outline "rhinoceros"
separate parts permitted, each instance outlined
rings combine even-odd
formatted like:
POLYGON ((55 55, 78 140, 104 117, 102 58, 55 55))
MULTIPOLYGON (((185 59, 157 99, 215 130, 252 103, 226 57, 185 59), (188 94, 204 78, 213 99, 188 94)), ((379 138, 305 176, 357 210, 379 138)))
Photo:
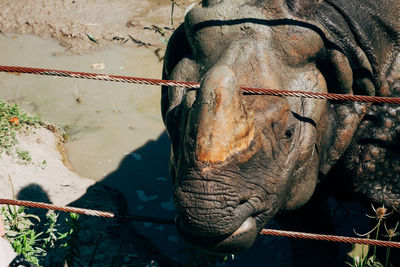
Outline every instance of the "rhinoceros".
POLYGON ((177 212, 176 223, 179 232, 184 239, 205 250, 217 253, 235 253, 250 248, 263 226, 276 215, 300 208, 308 202, 318 184, 329 180, 333 183, 342 183, 336 187, 362 194, 372 201, 389 207, 400 208, 400 105, 379 104, 350 101, 341 102, 297 97, 262 96, 243 94, 240 86, 339 94, 395 97, 400 95, 400 0, 203 0, 201 6, 191 9, 170 39, 165 56, 163 75, 165 79, 201 83, 198 91, 177 86, 163 86, 161 106, 164 123, 171 141, 170 173, 174 183, 173 195, 177 212))

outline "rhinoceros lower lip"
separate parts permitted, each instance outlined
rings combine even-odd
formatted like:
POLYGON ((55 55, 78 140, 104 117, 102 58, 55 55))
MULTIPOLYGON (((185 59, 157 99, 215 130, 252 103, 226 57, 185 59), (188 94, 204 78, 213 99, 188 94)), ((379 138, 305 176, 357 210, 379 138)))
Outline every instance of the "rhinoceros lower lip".
POLYGON ((255 217, 248 217, 242 224, 235 232, 231 234, 218 237, 204 237, 196 235, 196 233, 190 232, 190 233, 186 230, 179 226, 179 219, 177 219, 177 225, 178 231, 182 237, 184 239, 193 245, 203 250, 216 254, 231 254, 240 252, 245 250, 249 248, 254 242, 258 233, 255 217))

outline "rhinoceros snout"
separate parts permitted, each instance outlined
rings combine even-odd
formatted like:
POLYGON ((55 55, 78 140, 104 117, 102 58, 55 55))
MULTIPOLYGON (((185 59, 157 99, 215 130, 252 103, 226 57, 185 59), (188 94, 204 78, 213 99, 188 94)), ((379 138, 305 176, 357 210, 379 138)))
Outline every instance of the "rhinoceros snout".
MULTIPOLYGON (((243 181, 238 177, 231 177, 211 176, 194 178, 185 176, 179 179, 178 184, 175 189, 175 203, 177 207, 177 211, 176 224, 179 232, 185 240, 204 250, 215 253, 236 253, 245 250, 251 246, 256 238, 259 227, 256 222, 259 215, 265 212, 265 208, 260 201, 260 192, 256 192, 249 189, 242 185, 243 181)), ((270 204, 273 206, 273 200, 270 204)))

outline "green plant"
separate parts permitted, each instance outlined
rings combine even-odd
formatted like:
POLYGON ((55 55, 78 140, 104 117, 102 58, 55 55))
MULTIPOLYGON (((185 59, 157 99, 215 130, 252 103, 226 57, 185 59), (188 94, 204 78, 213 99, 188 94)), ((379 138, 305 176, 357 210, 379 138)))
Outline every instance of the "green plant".
POLYGON ((46 216, 47 220, 45 224, 46 232, 45 230, 43 241, 43 248, 47 251, 51 249, 54 249, 57 241, 63 239, 63 234, 59 233, 58 229, 59 225, 57 222, 58 220, 59 214, 54 212, 55 211, 49 211, 46 216))
POLYGON ((47 166, 47 160, 43 160, 41 163, 37 163, 39 164, 37 165, 43 169, 45 169, 47 166))
POLYGON ((36 127, 42 123, 38 116, 32 116, 28 114, 16 105, 17 104, 11 105, 0 99, 0 155, 4 153, 17 155, 21 163, 29 163, 31 160, 31 158, 28 151, 20 151, 15 148, 15 145, 18 144, 17 135, 17 131, 28 131, 29 127, 28 126, 36 127))
POLYGON ((20 162, 19 163, 23 164, 27 164, 31 162, 32 160, 31 155, 30 157, 30 152, 25 150, 22 151, 17 148, 15 149, 17 150, 15 150, 17 154, 19 159, 20 159, 20 162))
POLYGON ((66 240, 60 246, 67 249, 67 253, 65 254, 64 261, 66 261, 67 265, 70 266, 74 266, 74 263, 81 263, 80 258, 79 260, 80 255, 79 246, 80 246, 80 242, 79 237, 78 235, 81 229, 80 225, 79 214, 74 213, 70 213, 69 215, 70 216, 66 218, 67 225, 68 223, 69 230, 59 237, 66 240))
POLYGON ((353 262, 351 263, 346 263, 350 266, 355 267, 383 267, 383 266, 380 262, 376 260, 376 252, 370 256, 368 255, 371 251, 371 247, 368 245, 354 244, 352 250, 348 255, 352 258, 353 262))
POLYGON ((43 264, 47 255, 51 252, 61 248, 63 249, 60 262, 66 262, 68 266, 74 266, 74 263, 81 263, 79 251, 80 242, 78 236, 80 229, 79 215, 72 213, 65 220, 66 230, 61 232, 61 228, 59 222, 59 214, 50 210, 46 215, 46 219, 44 223, 44 232, 38 232, 34 225, 40 222, 40 218, 35 215, 26 213, 24 207, 17 207, 8 205, 2 207, 0 215, 4 218, 4 223, 6 231, 5 237, 11 244, 17 254, 22 254, 30 262, 39 266, 43 264))
MULTIPOLYGON (((371 252, 371 246, 367 245, 356 244, 353 247, 352 251, 348 254, 353 261, 350 263, 346 262, 349 266, 356 267, 385 267, 389 266, 390 248, 387 248, 386 251, 385 266, 377 260, 377 255, 376 246, 373 246, 371 252)), ((388 229, 384 220, 393 213, 391 212, 388 213, 387 209, 383 206, 376 209, 372 206, 375 215, 373 216, 365 215, 368 217, 377 220, 376 225, 371 230, 364 234, 360 234, 356 233, 357 235, 369 238, 371 234, 375 231, 375 240, 378 240, 380 233, 382 223, 383 223, 387 234, 386 237, 388 237, 391 242, 392 238, 400 234, 396 232, 399 224, 399 221, 394 228, 388 229)))
POLYGON ((63 126, 61 130, 61 134, 63 139, 66 141, 68 141, 70 137, 71 127, 72 126, 67 124, 63 126))
MULTIPOLYGON (((398 221, 395 226, 396 227, 387 229, 386 222, 384 225, 386 232, 386 237, 389 238, 389 241, 392 241, 393 238, 399 236, 400 234, 399 232, 396 232, 398 228, 399 224, 399 221, 398 221)), ((391 249, 390 247, 387 247, 386 252, 385 267, 387 267, 389 263, 389 261, 391 249)))
POLYGON ((43 255, 44 251, 40 244, 39 236, 43 233, 36 233, 32 226, 33 226, 32 219, 38 222, 40 221, 39 217, 35 215, 29 214, 25 214, 24 207, 17 208, 14 206, 5 206, 7 207, 2 207, 1 214, 4 219, 5 226, 6 232, 5 238, 9 240, 12 246, 17 254, 23 254, 28 261, 33 263, 39 266, 39 258, 43 255))

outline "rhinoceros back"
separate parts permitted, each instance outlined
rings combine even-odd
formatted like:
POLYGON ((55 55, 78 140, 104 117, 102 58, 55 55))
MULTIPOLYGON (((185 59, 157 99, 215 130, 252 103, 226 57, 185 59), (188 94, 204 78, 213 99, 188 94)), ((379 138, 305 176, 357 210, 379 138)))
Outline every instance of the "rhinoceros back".
POLYGON ((360 55, 360 50, 365 54, 371 66, 373 74, 373 78, 378 88, 383 84, 394 61, 400 50, 400 22, 399 18, 400 10, 400 1, 396 0, 325 0, 320 2, 313 18, 323 25, 329 34, 328 38, 340 47, 345 55, 351 60, 354 68, 361 68, 365 61, 360 55))

